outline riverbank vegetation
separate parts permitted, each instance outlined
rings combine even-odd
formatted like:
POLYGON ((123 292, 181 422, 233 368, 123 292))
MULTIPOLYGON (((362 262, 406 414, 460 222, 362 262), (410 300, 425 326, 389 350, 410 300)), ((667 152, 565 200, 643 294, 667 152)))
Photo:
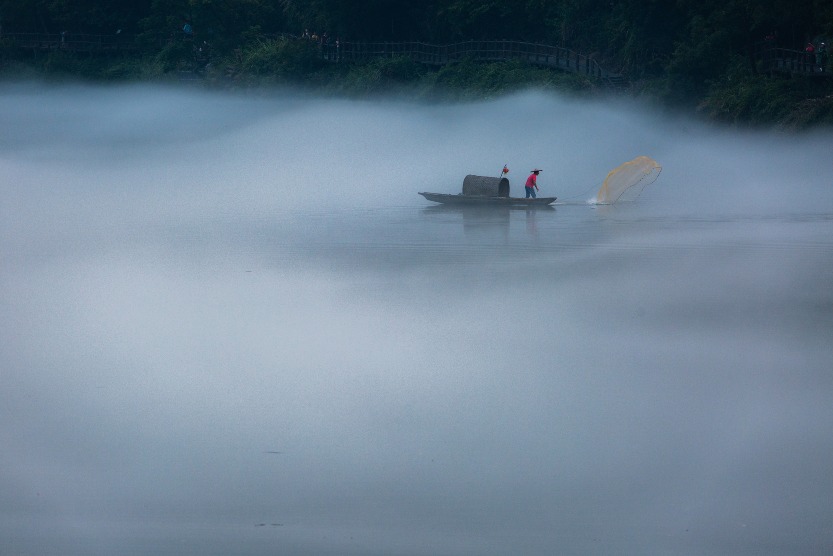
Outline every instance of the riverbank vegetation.
POLYGON ((360 96, 397 93, 427 98, 486 98, 529 87, 535 87, 584 94, 603 90, 603 84, 588 77, 513 61, 478 62, 466 60, 442 66, 426 66, 402 56, 369 60, 359 63, 333 63, 321 57, 321 43, 352 41, 417 41, 433 44, 449 44, 470 40, 506 39, 555 45, 590 56, 603 67, 628 79, 624 92, 734 125, 777 125, 794 128, 833 124, 833 81, 825 49, 828 37, 833 36, 833 13, 827 0, 706 0, 696 3, 671 0, 617 0, 601 3, 588 0, 235 0, 50 0, 0 0, 0 75, 6 78, 82 79, 102 81, 188 81, 221 88, 252 88, 289 85, 324 94, 360 96), (81 34, 97 35, 120 48, 104 51, 21 47, 21 32, 58 37, 64 47, 81 34), (761 52, 776 47, 797 56, 811 42, 816 52, 807 55, 815 72, 769 72, 761 52))

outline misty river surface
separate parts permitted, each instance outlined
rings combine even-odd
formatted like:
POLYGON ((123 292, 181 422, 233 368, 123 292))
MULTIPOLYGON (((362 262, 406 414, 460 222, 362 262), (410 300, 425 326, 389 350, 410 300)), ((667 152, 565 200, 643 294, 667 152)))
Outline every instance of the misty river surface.
POLYGON ((623 102, 576 101, 533 92, 480 103, 429 105, 392 99, 369 102, 309 98, 289 92, 248 96, 159 88, 95 88, 5 84, 0 96, 0 555, 183 555, 826 554, 833 546, 833 133, 793 135, 718 129, 623 102), (530 169, 541 166, 541 194, 560 198, 545 210, 465 210, 435 206, 416 192, 458 193, 465 174, 497 175, 506 163, 516 197, 530 169), (663 173, 633 202, 598 207, 588 203, 609 170, 641 154, 659 161, 663 173))

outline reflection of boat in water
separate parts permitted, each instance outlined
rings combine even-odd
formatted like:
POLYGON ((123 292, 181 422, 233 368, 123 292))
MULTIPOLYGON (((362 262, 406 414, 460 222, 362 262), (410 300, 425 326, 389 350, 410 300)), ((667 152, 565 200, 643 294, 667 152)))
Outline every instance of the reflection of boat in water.
POLYGON ((451 194, 420 192, 427 200, 439 203, 461 206, 471 206, 524 207, 531 208, 548 206, 555 201, 557 197, 522 198, 509 196, 509 180, 503 177, 497 178, 482 176, 469 175, 464 179, 462 193, 458 194, 451 194))

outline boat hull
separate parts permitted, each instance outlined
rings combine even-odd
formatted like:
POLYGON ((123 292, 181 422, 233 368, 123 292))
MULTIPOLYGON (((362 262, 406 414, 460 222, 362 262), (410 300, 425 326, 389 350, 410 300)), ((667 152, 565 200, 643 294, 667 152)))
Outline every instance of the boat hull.
POLYGON ((419 194, 430 201, 446 204, 474 206, 526 207, 541 207, 551 205, 556 199, 556 197, 522 198, 512 197, 502 197, 480 196, 456 194, 448 194, 421 192, 419 194))

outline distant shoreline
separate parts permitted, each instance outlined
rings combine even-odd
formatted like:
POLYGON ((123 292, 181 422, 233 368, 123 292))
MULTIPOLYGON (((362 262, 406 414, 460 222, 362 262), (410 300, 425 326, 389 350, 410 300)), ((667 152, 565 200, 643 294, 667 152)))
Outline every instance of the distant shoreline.
POLYGON ((196 86, 212 90, 262 90, 274 87, 291 87, 322 95, 352 98, 375 98, 392 95, 417 100, 440 101, 469 101, 486 100, 533 88, 571 96, 605 98, 609 96, 640 99, 672 111, 686 113, 696 118, 720 125, 798 131, 833 127, 833 95, 826 94, 827 83, 809 84, 798 78, 775 76, 749 76, 713 85, 707 95, 697 98, 679 98, 669 93, 662 78, 636 80, 623 90, 611 93, 598 80, 582 75, 536 66, 518 60, 489 62, 467 61, 435 67, 417 63, 405 57, 394 57, 347 64, 335 64, 323 61, 318 50, 306 41, 277 39, 261 42, 226 56, 197 52, 192 44, 177 40, 156 53, 124 53, 113 56, 86 56, 58 50, 27 57, 0 50, 0 81, 28 80, 55 83, 74 81, 102 84, 153 83, 196 86), (819 90, 807 92, 813 85, 819 90))

